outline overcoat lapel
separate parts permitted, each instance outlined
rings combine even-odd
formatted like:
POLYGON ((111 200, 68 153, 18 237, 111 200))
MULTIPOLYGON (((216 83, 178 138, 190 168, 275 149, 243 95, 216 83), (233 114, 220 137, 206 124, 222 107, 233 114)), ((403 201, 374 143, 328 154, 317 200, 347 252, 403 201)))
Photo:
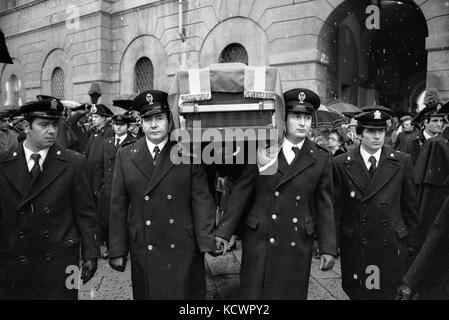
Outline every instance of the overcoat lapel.
POLYGON ((314 143, 307 139, 306 139, 298 155, 290 165, 287 170, 282 177, 280 181, 277 186, 277 188, 286 183, 291 179, 298 175, 303 171, 316 162, 316 159, 314 155, 317 152, 314 143))
POLYGON ((169 140, 159 155, 159 156, 154 173, 147 186, 145 193, 146 194, 150 193, 154 188, 163 178, 173 167, 174 165, 172 161, 170 155, 173 144, 169 140))
POLYGON ((109 140, 108 138, 108 143, 106 143, 105 148, 105 159, 108 160, 113 159, 116 157, 116 153, 118 149, 119 148, 115 146, 115 143, 114 138, 110 138, 109 140))
POLYGON ((31 176, 27 166, 22 142, 11 149, 3 162, 5 176, 18 192, 23 196, 24 196, 28 188, 31 181, 31 176))
POLYGON ((154 170, 154 166, 152 162, 153 159, 148 149, 146 142, 145 137, 144 137, 137 141, 134 146, 136 151, 131 158, 131 160, 134 164, 145 176, 149 181, 153 174, 154 170))
POLYGON ((362 157, 360 153, 360 146, 353 150, 348 154, 344 168, 349 177, 358 188, 361 193, 364 195, 370 182, 370 176, 362 157))
POLYGON ((65 150, 63 150, 60 146, 55 144, 50 148, 46 158, 43 164, 43 171, 33 180, 31 182, 23 197, 23 198, 18 207, 18 209, 34 198, 49 186, 50 186, 53 181, 59 177, 68 165, 66 160, 64 157, 65 150))
POLYGON ((399 169, 399 160, 395 155, 393 149, 389 148, 383 147, 378 167, 368 186, 367 191, 363 200, 361 201, 365 201, 374 195, 386 184, 391 180, 399 169))

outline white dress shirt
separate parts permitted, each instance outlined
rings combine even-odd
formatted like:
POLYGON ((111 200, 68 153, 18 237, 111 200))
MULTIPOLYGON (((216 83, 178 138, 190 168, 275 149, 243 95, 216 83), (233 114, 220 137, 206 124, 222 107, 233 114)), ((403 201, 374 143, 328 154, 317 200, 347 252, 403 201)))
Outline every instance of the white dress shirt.
POLYGON ((368 159, 372 156, 374 156, 376 160, 376 166, 378 167, 380 159, 382 148, 381 148, 378 150, 373 154, 368 153, 363 147, 364 146, 360 146, 360 153, 367 168, 369 170, 372 164, 371 163, 368 159))
POLYGON ((162 142, 156 145, 153 143, 147 138, 146 139, 147 146, 154 160, 155 155, 154 150, 155 146, 158 146, 159 148, 159 153, 163 152, 162 151, 162 150, 167 143, 168 141, 168 135, 162 142))
POLYGON ((429 139, 434 136, 428 134, 424 129, 423 131, 423 135, 426 141, 427 140, 429 139))
MULTIPOLYGON (((282 145, 282 149, 287 162, 288 162, 289 166, 293 160, 295 156, 295 154, 291 147, 296 146, 300 151, 304 143, 305 139, 301 142, 297 144, 294 144, 291 142, 286 138, 284 138, 282 145)), ((260 166, 258 166, 259 170, 259 173, 261 173, 268 169, 270 167, 276 162, 278 158, 278 154, 276 154, 276 156, 272 158, 269 162, 264 165, 260 166)))
POLYGON ((285 157, 289 165, 291 164, 295 157, 295 154, 292 148, 297 146, 300 151, 304 143, 305 139, 301 141, 301 142, 297 144, 293 144, 291 141, 286 138, 285 137, 283 144, 282 149, 285 157))
POLYGON ((35 162, 31 157, 31 155, 35 153, 39 153, 41 157, 40 156, 39 162, 40 169, 43 170, 43 166, 42 168, 43 162, 44 162, 49 150, 49 148, 43 149, 38 152, 34 152, 27 148, 25 143, 23 143, 24 152, 25 154, 25 158, 27 163, 28 169, 30 172, 33 167, 35 163, 35 162))
POLYGON ((119 136, 115 135, 114 145, 115 144, 116 144, 118 138, 119 142, 119 145, 122 144, 122 143, 126 137, 128 135, 124 134, 126 135, 119 136))

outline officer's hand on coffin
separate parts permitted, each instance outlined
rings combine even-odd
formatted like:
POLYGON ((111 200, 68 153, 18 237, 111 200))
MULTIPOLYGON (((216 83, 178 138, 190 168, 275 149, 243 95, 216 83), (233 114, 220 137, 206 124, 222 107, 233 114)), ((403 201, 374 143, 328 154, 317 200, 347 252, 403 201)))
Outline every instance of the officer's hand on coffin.
POLYGON ((404 283, 397 288, 395 298, 394 296, 394 300, 411 300, 413 295, 413 291, 409 286, 404 283))
POLYGON ((322 254, 320 257, 320 263, 319 270, 323 271, 327 271, 332 269, 334 265, 334 257, 331 255, 326 254, 322 254))
POLYGON ((83 280, 83 284, 86 284, 94 275, 97 269, 97 260, 96 258, 93 258, 89 259, 84 259, 82 265, 82 270, 81 279, 83 280))
POLYGON ((126 257, 124 256, 120 257, 111 258, 109 261, 109 264, 111 267, 113 269, 120 272, 124 272, 124 271, 126 267, 126 257))

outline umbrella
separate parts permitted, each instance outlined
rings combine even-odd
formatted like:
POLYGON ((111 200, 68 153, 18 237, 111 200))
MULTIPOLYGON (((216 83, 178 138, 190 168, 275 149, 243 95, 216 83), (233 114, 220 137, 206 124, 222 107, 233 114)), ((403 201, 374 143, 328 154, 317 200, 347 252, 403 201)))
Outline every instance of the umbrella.
POLYGON ((0 63, 13 64, 13 62, 8 51, 8 49, 6 45, 6 42, 4 34, 0 28, 0 63))
POLYGON ((313 117, 313 122, 312 126, 316 129, 321 128, 337 128, 346 123, 347 123, 344 117, 344 116, 334 112, 330 112, 322 110, 316 110, 313 117))
POLYGON ((341 102, 336 103, 328 106, 326 107, 332 111, 334 111, 340 113, 351 113, 349 114, 360 113, 361 111, 361 109, 356 106, 349 103, 341 102))

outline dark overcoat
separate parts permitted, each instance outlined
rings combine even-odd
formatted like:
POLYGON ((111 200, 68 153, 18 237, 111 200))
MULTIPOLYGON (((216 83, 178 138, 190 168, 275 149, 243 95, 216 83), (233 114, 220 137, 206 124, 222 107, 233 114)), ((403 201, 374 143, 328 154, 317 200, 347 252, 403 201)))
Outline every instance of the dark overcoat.
POLYGON ((336 255, 336 241, 334 213, 332 203, 332 166, 330 153, 306 138, 297 158, 289 166, 281 150, 272 175, 260 175, 256 166, 253 172, 254 202, 244 222, 242 239, 243 249, 242 254, 240 299, 307 299, 314 235, 316 231, 321 254, 336 255))
POLYGON ((423 239, 427 234, 428 230, 432 224, 444 201, 449 194, 449 127, 439 135, 431 138, 426 141, 422 152, 415 166, 415 182, 418 188, 418 196, 420 205, 419 212, 419 216, 422 223, 421 232, 423 239))
MULTIPOLYGON (((96 166, 100 158, 100 152, 102 148, 104 140, 114 136, 114 132, 110 124, 106 124, 102 129, 98 130, 91 129, 88 134, 89 138, 88 139, 85 153, 87 161, 87 176, 90 188, 93 190, 93 186, 95 171, 96 166)), ((97 201, 99 199, 94 199, 97 201)))
POLYGON ((416 247, 416 229, 418 224, 417 211, 418 204, 413 180, 411 159, 408 154, 397 151, 388 146, 383 146, 378 167, 371 179, 358 148, 334 158, 334 205, 337 222, 341 256, 342 282, 343 288, 351 299, 392 299, 395 293, 395 289, 400 283, 402 277, 407 270, 409 262, 408 246, 416 247), (378 279, 380 286, 375 285, 378 279))
POLYGON ((82 155, 56 145, 51 147, 43 164, 43 170, 33 181, 27 166, 22 142, 21 144, 0 155, 0 211, 2 218, 0 245, 1 250, 0 269, 5 277, 1 286, 4 299, 77 299, 77 290, 66 289, 66 280, 69 275, 66 271, 67 266, 79 266, 79 250, 81 244, 82 258, 96 258, 100 256, 98 235, 98 224, 92 196, 88 190, 85 159, 82 155))
POLYGON ((133 144, 119 149, 117 155, 112 186, 110 221, 110 257, 126 256, 130 250, 131 258, 131 270, 134 299, 205 299, 205 279, 204 252, 215 250, 213 229, 215 221, 215 209, 212 197, 209 191, 205 172, 199 165, 175 164, 170 157, 172 146, 170 142, 162 149, 155 168, 144 137, 133 144))
POLYGON ((404 277, 404 282, 420 294, 420 299, 438 299, 445 300, 449 299, 449 275, 447 271, 449 267, 449 195, 442 206, 430 228, 424 243, 408 271, 404 277))
POLYGON ((414 133, 406 135, 403 142, 398 146, 397 150, 403 152, 410 154, 413 166, 415 165, 418 158, 423 148, 423 146, 426 141, 426 140, 421 130, 417 131, 414 132, 414 133))
MULTIPOLYGON (((101 226, 109 226, 109 217, 111 197, 111 193, 113 173, 117 150, 121 146, 115 146, 115 137, 111 137, 103 141, 103 145, 99 152, 100 153, 94 176, 93 189, 99 196, 98 207, 97 207, 99 222, 101 226)), ((129 133, 127 135, 120 145, 126 145, 135 140, 129 133)))

